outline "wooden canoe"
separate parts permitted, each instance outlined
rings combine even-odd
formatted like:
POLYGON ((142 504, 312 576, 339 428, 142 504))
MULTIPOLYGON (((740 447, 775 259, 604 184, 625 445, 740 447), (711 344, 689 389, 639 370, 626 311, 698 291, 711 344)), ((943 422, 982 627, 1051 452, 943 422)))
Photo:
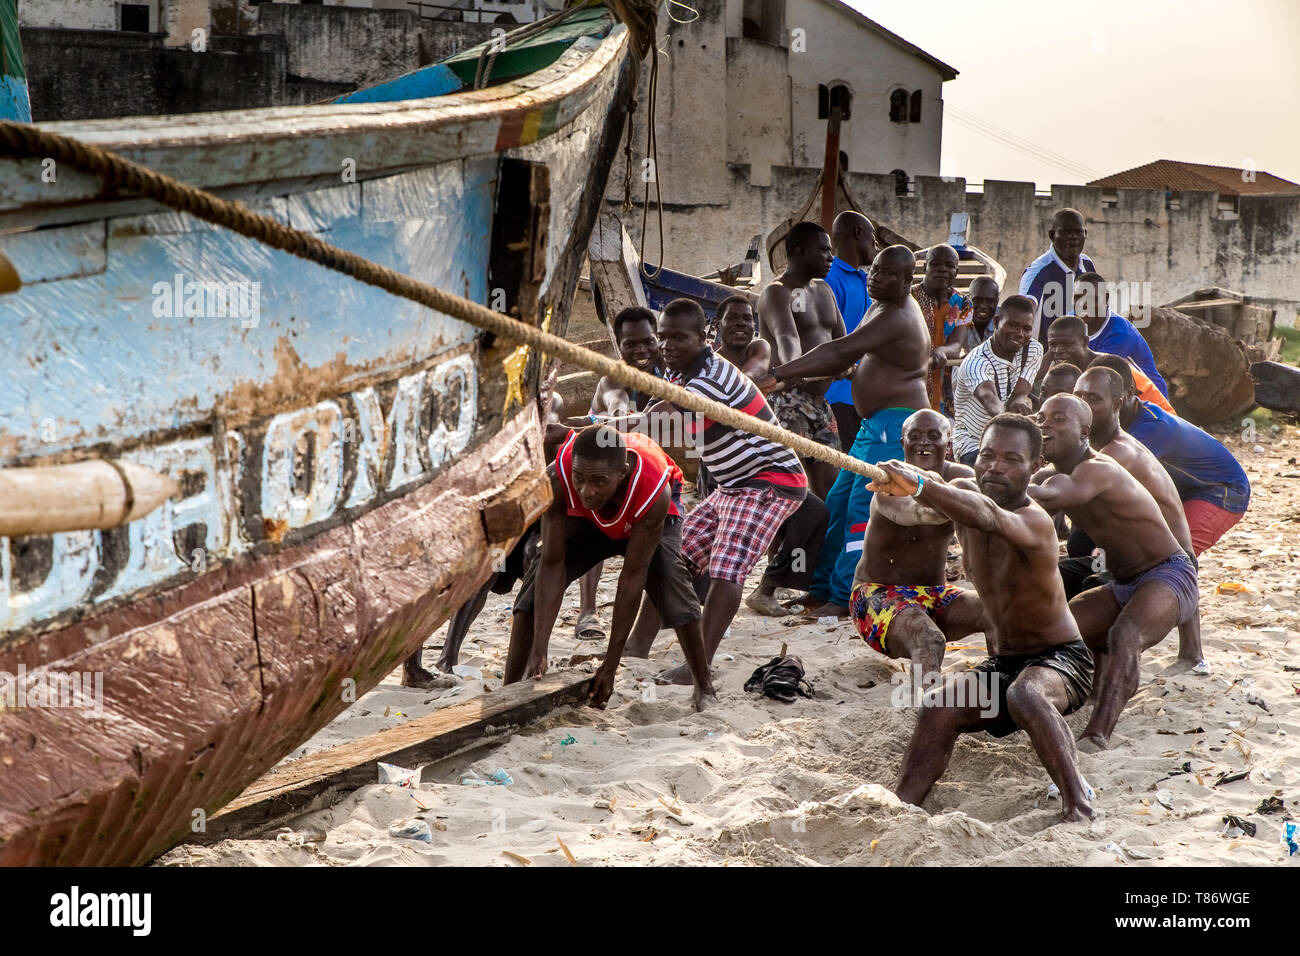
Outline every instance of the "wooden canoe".
MULTIPOLYGON (((22 285, 0 297, 0 468, 31 469, 97 459, 137 464, 174 479, 181 490, 161 507, 123 525, 0 540, 0 864, 124 865, 145 863, 185 836, 384 677, 477 590, 498 558, 548 502, 537 403, 542 357, 487 341, 473 327, 150 202, 106 190, 92 177, 64 167, 43 180, 40 158, 0 159, 0 256, 22 285), (103 693, 70 706, 41 705, 40 694, 82 674, 103 693)), ((387 266, 561 333, 634 90, 637 64, 628 30, 601 7, 584 10, 549 62, 492 87, 432 95, 413 78, 386 95, 422 87, 421 99, 362 98, 328 105, 49 124, 47 128, 94 144, 253 208, 387 266)))

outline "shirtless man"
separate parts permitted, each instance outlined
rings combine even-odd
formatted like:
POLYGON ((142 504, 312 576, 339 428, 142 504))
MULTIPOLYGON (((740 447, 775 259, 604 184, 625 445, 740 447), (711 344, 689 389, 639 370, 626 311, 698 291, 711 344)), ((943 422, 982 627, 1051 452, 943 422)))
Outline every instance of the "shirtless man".
POLYGON ((1040 430, 1029 418, 1006 412, 992 419, 983 433, 975 467, 976 481, 961 478, 949 483, 933 472, 922 474, 900 461, 881 464, 890 477, 872 489, 886 495, 909 496, 951 518, 958 526, 965 563, 985 608, 986 641, 991 656, 970 672, 952 674, 943 688, 930 692, 923 701, 894 791, 902 801, 919 806, 947 767, 959 734, 986 731, 999 738, 1024 728, 1036 752, 1062 796, 1062 821, 1083 821, 1092 815, 1078 767, 1075 744, 1063 716, 1083 706, 1091 688, 1092 662, 1067 605, 1057 569, 1058 548, 1050 516, 1025 494, 1032 475, 1041 462, 1040 430), (995 682, 997 710, 990 714, 988 705, 941 706, 983 695, 959 695, 957 684, 975 679, 995 682))
MULTIPOLYGON (((834 261, 830 237, 818 224, 806 221, 793 226, 784 241, 789 264, 763 291, 758 302, 761 335, 771 344, 774 364, 788 364, 819 345, 845 336, 845 328, 831 288, 824 280, 834 261)), ((787 389, 771 396, 769 404, 782 427, 838 451, 841 447, 836 420, 825 395, 831 383, 830 378, 792 382, 787 389)), ((835 468, 825 462, 800 456, 812 491, 824 499, 835 479, 835 468)))
MULTIPOLYGON (((914 691, 938 684, 946 642, 984 629, 982 605, 976 592, 946 584, 947 550, 955 528, 950 518, 909 498, 875 495, 872 499, 864 549, 856 571, 849 606, 856 628, 869 646, 890 658, 911 660, 914 691)), ((944 416, 928 408, 911 415, 903 425, 904 460, 916 469, 940 474, 945 481, 974 477, 972 468, 943 459, 952 435, 952 423, 944 416)))
MULTIPOLYGON (((903 457, 902 424, 917 410, 929 407, 925 381, 931 354, 930 337, 919 307, 910 294, 916 257, 905 246, 894 245, 877 254, 868 276, 868 290, 873 303, 856 330, 848 335, 828 341, 791 362, 775 367, 758 384, 763 393, 803 379, 839 375, 858 362, 851 379, 854 406, 863 419, 850 456, 869 463, 903 457)), ((802 602, 817 614, 845 617, 862 540, 870 517, 871 492, 864 477, 842 469, 825 500, 829 515, 827 533, 808 598, 802 602)))
POLYGON ((756 379, 767 372, 771 362, 771 346, 764 338, 757 336, 754 309, 748 298, 737 293, 724 299, 717 308, 717 337, 716 354, 730 362, 751 379, 756 379))
POLYGON ((703 644, 700 603, 681 555, 682 506, 680 502, 681 472, 659 445, 642 434, 627 434, 602 425, 570 433, 549 468, 553 502, 541 518, 541 559, 529 569, 515 603, 504 684, 545 674, 549 640, 566 586, 603 558, 621 555, 625 559, 616 591, 609 644, 588 698, 591 705, 602 709, 611 696, 619 663, 645 590, 667 625, 674 627, 694 683, 696 709, 702 709, 706 698, 714 696, 703 644))
POLYGON ((1078 741, 1090 750, 1105 749, 1123 708, 1138 687, 1141 653, 1161 641, 1169 632, 1196 615, 1199 598, 1196 567, 1180 545, 1152 495, 1118 463, 1088 446, 1092 417, 1088 405, 1073 395, 1057 395, 1045 401, 1039 413, 1044 457, 1055 466, 1056 473, 1027 489, 1030 496, 1049 512, 1064 511, 1074 526, 1090 536, 1105 553, 1105 565, 1115 580, 1077 595, 1069 604, 1080 632, 1097 661, 1097 704, 1078 741))
MULTIPOLYGON (((1126 390, 1120 374, 1109 368, 1095 365, 1080 376, 1074 388, 1074 394, 1088 405, 1093 417, 1088 440, 1095 450, 1112 458, 1134 477, 1155 499, 1168 526, 1185 552, 1195 560, 1191 533, 1176 486, 1156 457, 1147 448, 1120 427, 1120 410, 1126 390)), ((1193 666, 1202 661, 1198 607, 1198 614, 1179 627, 1179 659, 1193 666)))

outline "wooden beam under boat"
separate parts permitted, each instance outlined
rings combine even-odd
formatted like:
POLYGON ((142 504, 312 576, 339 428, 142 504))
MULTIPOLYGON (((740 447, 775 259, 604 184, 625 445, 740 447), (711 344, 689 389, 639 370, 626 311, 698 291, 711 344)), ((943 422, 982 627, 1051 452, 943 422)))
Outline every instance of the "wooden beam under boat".
POLYGON ((510 685, 351 742, 320 751, 271 770, 208 822, 207 829, 188 842, 210 844, 226 839, 256 835, 304 813, 332 806, 353 790, 376 782, 378 762, 413 768, 439 761, 519 728, 563 706, 581 704, 589 693, 593 677, 583 674, 568 673, 510 685))

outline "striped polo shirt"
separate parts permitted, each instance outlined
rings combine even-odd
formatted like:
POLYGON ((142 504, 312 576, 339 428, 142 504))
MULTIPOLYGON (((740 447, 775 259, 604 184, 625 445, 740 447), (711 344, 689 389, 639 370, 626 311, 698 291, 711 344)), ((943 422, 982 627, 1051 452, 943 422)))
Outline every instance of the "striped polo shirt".
MULTIPOLYGON (((701 438, 697 433, 697 416, 681 409, 685 422, 685 434, 699 450, 702 462, 718 485, 726 489, 760 488, 769 487, 783 497, 801 500, 806 496, 808 481, 797 455, 787 447, 703 417, 701 438)), ((733 365, 706 346, 695 363, 683 373, 668 369, 664 378, 671 383, 754 416, 762 421, 777 425, 775 416, 754 383, 733 365)))
POLYGON ((998 356, 993 350, 993 339, 989 338, 968 353, 953 376, 953 388, 955 413, 953 443, 953 450, 958 457, 978 450, 983 431, 992 417, 974 394, 975 389, 983 382, 991 383, 1004 406, 1010 399, 1018 382, 1022 379, 1032 383, 1043 357, 1043 347, 1033 338, 1008 361, 998 356))

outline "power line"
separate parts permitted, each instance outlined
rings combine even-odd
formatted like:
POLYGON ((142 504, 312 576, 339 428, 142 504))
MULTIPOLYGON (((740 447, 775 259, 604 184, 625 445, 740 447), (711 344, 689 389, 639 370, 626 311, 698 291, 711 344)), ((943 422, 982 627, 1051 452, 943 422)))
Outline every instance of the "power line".
POLYGON ((983 128, 993 135, 999 135, 1028 149, 1052 158, 1066 167, 1075 168, 1095 175, 1096 171, 1063 155, 1050 150, 1033 141, 1019 136, 987 120, 955 107, 949 106, 949 110, 954 113, 956 118, 983 128))
POLYGON ((1093 169, 1015 135, 993 124, 951 107, 946 107, 946 111, 954 121, 975 132, 1016 152, 1084 179, 1094 179, 1099 177, 1100 173, 1093 169))
POLYGON ((1010 149, 1041 162, 1068 172, 1072 175, 1088 179, 1097 178, 1098 174, 1089 168, 1057 156, 1048 151, 1028 148, 1015 141, 989 131, 960 117, 954 116, 954 121, 1010 149))

